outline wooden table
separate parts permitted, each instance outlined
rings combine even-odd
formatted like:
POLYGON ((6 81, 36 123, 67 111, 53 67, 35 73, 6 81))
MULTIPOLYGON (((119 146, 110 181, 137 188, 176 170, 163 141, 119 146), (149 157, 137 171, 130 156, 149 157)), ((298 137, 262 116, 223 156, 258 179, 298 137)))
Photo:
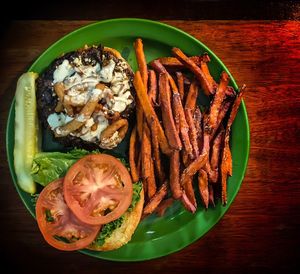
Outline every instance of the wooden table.
POLYGON ((64 273, 129 273, 159 273, 190 273, 195 270, 221 273, 246 272, 275 273, 273 272, 292 273, 292 269, 300 265, 300 179, 300 34, 300 23, 295 21, 169 21, 165 22, 187 32, 203 42, 219 56, 229 69, 239 84, 246 83, 248 88, 244 98, 247 108, 251 132, 251 143, 249 163, 245 178, 237 197, 228 211, 219 223, 201 239, 183 250, 163 258, 137 263, 118 263, 99 260, 74 252, 68 253, 58 251, 45 244, 35 222, 22 203, 13 185, 6 160, 5 141, 5 128, 9 107, 15 92, 16 80, 47 47, 59 38, 78 27, 88 24, 88 21, 17 21, 10 24, 5 32, 0 45, 1 74, 0 89, 1 151, 0 161, 1 173, 0 218, 1 222, 0 231, 1 256, 0 260, 14 269, 27 272, 51 272, 60 270, 64 273))

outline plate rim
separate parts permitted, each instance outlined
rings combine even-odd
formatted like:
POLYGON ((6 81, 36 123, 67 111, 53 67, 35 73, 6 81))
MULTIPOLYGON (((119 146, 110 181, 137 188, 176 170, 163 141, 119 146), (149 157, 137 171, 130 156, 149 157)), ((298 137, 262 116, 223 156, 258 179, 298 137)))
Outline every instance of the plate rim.
MULTIPOLYGON (((242 175, 237 185, 232 194, 232 199, 228 202, 224 211, 215 218, 213 224, 207 229, 202 234, 192 241, 184 244, 177 248, 163 254, 148 256, 145 258, 135 258, 131 259, 125 258, 121 258, 100 257, 88 250, 79 250, 79 252, 89 256, 110 261, 129 262, 133 262, 150 260, 160 258, 177 252, 194 243, 198 240, 203 237, 212 229, 213 229, 228 210, 235 199, 239 191, 245 177, 249 159, 250 145, 250 126, 245 103, 243 99, 239 111, 241 111, 245 119, 245 126, 246 130, 245 135, 246 142, 245 155, 246 162, 240 167, 242 170, 242 175)), ((68 33, 57 40, 42 52, 30 66, 27 71, 30 71, 50 50, 69 36, 72 36, 76 33, 98 25, 118 22, 135 23, 144 22, 142 23, 152 24, 166 28, 179 33, 191 39, 205 49, 209 54, 213 56, 223 69, 230 75, 232 84, 235 90, 239 89, 229 70, 217 55, 209 48, 198 39, 186 32, 180 29, 162 22, 139 18, 114 18, 116 19, 111 19, 93 22, 78 28, 68 33)), ((9 130, 9 123, 11 120, 12 115, 15 110, 15 95, 10 106, 8 117, 6 123, 6 153, 11 177, 18 194, 29 213, 35 218, 34 214, 29 206, 25 201, 23 194, 24 191, 20 189, 13 175, 15 173, 13 165, 11 162, 11 158, 9 151, 9 138, 8 134, 9 130)))

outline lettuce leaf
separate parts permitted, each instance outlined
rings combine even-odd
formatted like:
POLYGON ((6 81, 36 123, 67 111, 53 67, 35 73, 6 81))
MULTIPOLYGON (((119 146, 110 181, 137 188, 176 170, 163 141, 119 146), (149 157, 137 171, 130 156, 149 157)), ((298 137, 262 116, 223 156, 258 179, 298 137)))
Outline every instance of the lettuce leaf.
POLYGON ((111 235, 113 231, 121 226, 124 220, 125 216, 123 214, 122 216, 115 220, 111 222, 106 224, 102 227, 101 232, 97 235, 96 239, 92 242, 92 246, 103 246, 104 242, 105 244, 105 239, 111 235))
POLYGON ((83 149, 74 149, 69 152, 65 153, 61 152, 45 152, 39 153, 34 157, 31 172, 34 181, 38 183, 43 186, 45 186, 54 180, 64 176, 69 168, 78 160, 84 156, 88 154, 95 153, 99 153, 99 151, 95 151, 91 152, 83 149))
MULTIPOLYGON (((125 218, 125 217, 124 213, 122 216, 115 220, 111 222, 104 225, 93 242, 92 242, 91 246, 101 246, 105 243, 105 239, 109 237, 113 232, 113 231, 121 226, 125 218)), ((131 204, 127 210, 127 212, 131 212, 133 210, 137 203, 140 199, 140 195, 142 188, 142 182, 138 182, 133 184, 133 193, 132 200, 131 204)))

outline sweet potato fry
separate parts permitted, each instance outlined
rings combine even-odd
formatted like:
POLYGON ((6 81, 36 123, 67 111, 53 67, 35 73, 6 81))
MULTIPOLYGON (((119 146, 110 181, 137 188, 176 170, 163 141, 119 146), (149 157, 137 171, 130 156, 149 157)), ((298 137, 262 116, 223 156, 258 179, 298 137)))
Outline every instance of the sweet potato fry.
POLYGON ((162 201, 161 202, 158 206, 155 211, 159 217, 162 217, 164 215, 166 210, 174 203, 174 199, 173 198, 169 198, 167 199, 166 199, 162 201))
POLYGON ((196 129, 197 134, 198 146, 199 151, 202 151, 203 143, 202 125, 202 115, 201 111, 199 107, 196 107, 195 111, 194 112, 193 118, 196 129))
POLYGON ((195 196, 195 193, 193 187, 193 176, 186 175, 184 178, 184 180, 182 182, 182 186, 187 197, 190 202, 191 202, 195 209, 197 208, 197 204, 195 196))
POLYGON ((139 181, 139 176, 137 168, 135 159, 136 151, 137 134, 136 125, 131 132, 129 150, 129 158, 130 170, 133 182, 135 182, 139 181))
POLYGON ((228 85, 225 92, 227 97, 231 98, 235 98, 236 97, 236 93, 233 87, 229 86, 228 85))
MULTIPOLYGON (((155 169, 158 177, 161 184, 163 183, 165 179, 165 175, 163 169, 160 157, 159 145, 158 136, 157 137, 158 132, 157 127, 154 121, 154 119, 151 119, 151 131, 152 149, 152 153, 154 160, 152 163, 154 162, 155 169)), ((148 91, 148 97, 152 106, 156 106, 158 105, 157 100, 157 80, 155 72, 153 70, 149 70, 148 77, 148 82, 149 86, 148 91)))
POLYGON ((210 184, 208 185, 209 191, 209 204, 210 204, 214 207, 215 207, 214 196, 214 190, 212 185, 210 184))
POLYGON ((173 48, 172 51, 176 58, 182 63, 193 73, 200 83, 204 92, 208 95, 214 94, 214 91, 213 87, 206 77, 201 68, 195 64, 195 62, 187 57, 179 48, 173 48))
POLYGON ((145 180, 147 180, 147 184, 148 190, 147 194, 149 199, 151 199, 154 195, 155 194, 157 189, 156 186, 155 176, 154 171, 154 167, 153 160, 151 157, 150 162, 150 170, 149 177, 145 180))
POLYGON ((222 105, 218 114, 217 122, 215 128, 214 127, 210 135, 210 140, 212 140, 215 136, 215 135, 221 124, 226 115, 229 110, 231 105, 232 105, 232 101, 230 100, 225 100, 222 105))
POLYGON ((150 214, 153 213, 160 203, 164 198, 167 194, 168 187, 168 183, 166 180, 159 189, 145 206, 143 212, 143 217, 145 217, 150 214))
POLYGON ((229 144, 229 140, 231 127, 234 120, 238 111, 242 98, 246 86, 244 85, 243 85, 234 102, 232 107, 228 121, 226 128, 224 140, 224 147, 222 155, 221 166, 221 181, 222 195, 221 193, 222 199, 222 203, 225 204, 227 203, 227 176, 232 173, 232 161, 230 149, 229 144))
POLYGON ((217 89, 210 107, 209 120, 209 125, 212 132, 217 125, 218 114, 219 116, 220 109, 225 98, 225 92, 228 85, 230 79, 229 75, 225 72, 222 72, 221 76, 220 83, 217 89))
MULTIPOLYGON (((202 154, 206 153, 208 156, 208 160, 210 157, 210 131, 211 133, 210 129, 208 121, 209 121, 209 117, 206 112, 205 114, 204 112, 203 119, 203 145, 201 154, 202 154)), ((204 167, 204 169, 208 174, 211 172, 210 163, 211 162, 207 161, 204 167)))
POLYGON ((154 164, 157 175, 159 180, 161 184, 163 183, 165 179, 165 175, 161 161, 160 153, 159 149, 158 132, 157 127, 155 123, 152 118, 151 131, 151 137, 153 152, 154 164))
POLYGON ((226 129, 226 142, 225 144, 228 149, 227 154, 229 161, 228 169, 228 173, 231 177, 232 175, 232 159, 231 152, 229 146, 229 137, 232 124, 235 118, 239 108, 242 98, 244 92, 246 87, 247 86, 243 85, 238 94, 233 104, 231 112, 229 117, 228 122, 226 129))
MULTIPOLYGON (((137 162, 137 171, 140 179, 142 176, 141 177, 142 171, 141 172, 142 167, 142 153, 140 153, 142 152, 138 153, 137 162)), ((140 144, 141 146, 141 143, 140 144)))
POLYGON ((143 136, 141 150, 142 157, 141 155, 142 163, 142 176, 145 180, 146 179, 150 176, 151 170, 151 166, 150 168, 151 162, 151 151, 150 132, 148 126, 146 122, 144 122, 143 129, 143 136))
POLYGON ((163 73, 168 73, 166 69, 160 61, 161 60, 158 59, 154 60, 149 63, 150 65, 158 74, 163 73))
MULTIPOLYGON (((185 67, 177 58, 173 57, 162 57, 158 59, 162 64, 163 65, 169 69, 178 70, 184 69, 185 67)), ((202 56, 192 56, 188 58, 191 59, 196 65, 200 66, 202 58, 202 56)))
POLYGON ((191 160, 185 150, 184 149, 181 153, 182 161, 184 167, 187 167, 191 162, 191 160))
POLYGON ((162 128, 154 110, 151 104, 147 94, 139 71, 138 70, 135 74, 134 79, 134 86, 136 90, 137 95, 141 103, 142 108, 148 123, 151 127, 151 122, 153 118, 154 120, 155 125, 156 124, 158 131, 158 136, 159 142, 162 152, 170 156, 171 150, 167 140, 164 132, 162 128))
MULTIPOLYGON (((147 64, 143 48, 143 44, 141 39, 139 38, 135 40, 134 47, 139 70, 140 71, 143 82, 146 92, 147 93, 148 73, 147 68, 147 64)), ((139 98, 137 98, 136 103, 136 109, 137 129, 140 140, 140 142, 142 142, 142 138, 143 134, 142 135, 143 127, 143 113, 142 109, 140 105, 141 105, 139 98)))
POLYGON ((189 132, 189 126, 187 122, 182 104, 179 93, 175 93, 172 97, 175 120, 179 118, 179 129, 182 142, 184 149, 189 157, 190 159, 194 159, 193 148, 190 141, 189 132))
MULTIPOLYGON (((184 92, 185 94, 184 89, 184 77, 182 73, 180 72, 176 72, 177 82, 178 87, 178 91, 180 95, 181 100, 183 103, 184 99, 184 94, 185 96, 184 92)), ((177 60, 176 57, 175 59, 177 60)))
POLYGON ((223 130, 221 130, 216 137, 213 142, 213 144, 211 150, 211 157, 210 161, 211 171, 209 175, 210 182, 215 183, 217 182, 218 178, 218 172, 220 156, 222 140, 225 138, 223 138, 225 131, 223 130))
POLYGON ((232 156, 231 151, 229 145, 229 139, 226 145, 227 152, 228 164, 228 175, 231 176, 232 176, 232 156))
POLYGON ((186 209, 192 213, 196 213, 195 212, 197 208, 189 199, 187 196, 187 195, 184 190, 182 196, 181 201, 186 209))
POLYGON ((191 143, 193 148, 193 152, 194 158, 197 158, 199 155, 198 139, 197 130, 194 121, 193 116, 192 109, 186 108, 185 110, 185 114, 186 120, 189 126, 189 135, 191 143))
POLYGON ((142 173, 143 177, 146 181, 147 187, 147 195, 150 200, 155 193, 156 191, 156 186, 154 170, 151 147, 150 135, 150 131, 146 122, 144 122, 143 136, 142 149, 142 173))
POLYGON ((237 95, 232 107, 228 121, 227 127, 226 128, 226 132, 230 131, 230 129, 235 118, 237 114, 240 104, 242 100, 242 97, 245 91, 246 87, 246 85, 243 85, 240 90, 238 94, 237 95))
MULTIPOLYGON (((226 144, 226 140, 225 142, 224 147, 222 155, 221 168, 221 189, 222 203, 224 206, 227 202, 227 179, 228 173, 230 166, 230 162, 229 164, 230 159, 228 156, 228 152, 229 146, 228 148, 226 144)), ((226 139, 226 135, 225 137, 225 141, 226 139)))
POLYGON ((148 96, 150 101, 153 107, 158 105, 157 100, 157 80, 155 72, 153 70, 149 70, 148 75, 148 85, 149 83, 148 92, 148 96))
MULTIPOLYGON (((170 188, 172 195, 174 199, 180 199, 182 195, 182 191, 180 183, 180 153, 179 151, 175 151, 171 154, 170 159, 170 166, 169 170, 170 174, 170 188)), ((175 117, 175 125, 177 133, 179 133, 180 129, 180 122, 179 117, 175 117)))
POLYGON ((204 165, 207 160, 207 154, 203 154, 205 155, 201 155, 195 160, 183 171, 180 183, 183 188, 186 195, 188 199, 194 207, 195 208, 197 208, 197 205, 194 192, 192 182, 193 184, 193 177, 199 169, 201 169, 204 165))
POLYGON ((170 187, 172 195, 174 199, 178 199, 181 198, 182 194, 182 191, 180 183, 180 153, 179 151, 175 151, 171 154, 170 161, 170 187))
POLYGON ((216 82, 215 81, 211 75, 208 67, 207 63, 210 62, 210 58, 208 54, 206 53, 202 55, 202 59, 200 65, 201 68, 204 74, 211 86, 213 86, 214 91, 215 90, 217 86, 216 82))
POLYGON ((163 73, 159 75, 159 92, 162 115, 163 124, 165 129, 165 133, 169 144, 173 149, 177 150, 181 150, 182 146, 178 133, 176 130, 175 124, 172 111, 170 97, 171 96, 170 91, 170 87, 167 74, 163 73))
POLYGON ((208 208, 209 202, 209 196, 208 181, 208 177, 206 172, 202 169, 200 169, 198 175, 198 186, 201 199, 206 209, 208 208))
POLYGON ((144 122, 143 110, 141 104, 138 97, 137 99, 136 97, 136 117, 137 131, 140 143, 142 142, 143 134, 143 120, 144 122))
POLYGON ((194 176, 196 173, 198 171, 203 167, 208 160, 207 154, 205 153, 206 154, 202 154, 196 159, 187 167, 185 169, 183 172, 181 179, 181 184, 184 185, 185 177, 192 176, 194 176))
POLYGON ((159 74, 163 73, 167 74, 172 91, 178 93, 178 89, 174 80, 170 74, 168 72, 165 67, 161 64, 159 60, 158 59, 156 60, 152 60, 154 61, 150 62, 150 66, 159 74))
POLYGON ((198 86, 196 81, 193 81, 191 85, 190 84, 189 92, 188 92, 185 104, 185 109, 191 109, 193 111, 195 110, 197 98, 198 96, 198 86))
MULTIPOLYGON (((210 156, 209 158, 210 150, 210 136, 208 132, 204 130, 203 143, 203 148, 201 154, 206 153, 207 153, 208 157, 209 160, 210 156)), ((208 160, 205 164, 204 169, 209 175, 211 172, 210 162, 208 160)))
POLYGON ((145 89, 147 90, 148 77, 147 64, 143 48, 143 44, 142 39, 138 38, 135 40, 134 47, 136 55, 137 62, 138 64, 138 68, 141 74, 141 75, 145 89))

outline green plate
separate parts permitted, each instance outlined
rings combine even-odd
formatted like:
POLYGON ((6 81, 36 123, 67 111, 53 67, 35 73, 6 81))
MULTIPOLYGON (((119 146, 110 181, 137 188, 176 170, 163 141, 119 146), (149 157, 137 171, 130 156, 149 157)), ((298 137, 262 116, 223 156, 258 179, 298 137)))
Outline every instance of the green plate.
MULTIPOLYGON (((95 252, 87 250, 79 251, 87 255, 103 259, 117 261, 141 261, 160 257, 180 250, 199 239, 217 223, 227 210, 237 194, 245 173, 249 151, 249 128, 245 104, 242 103, 232 128, 231 144, 233 163, 233 176, 228 179, 228 202, 225 207, 218 201, 216 207, 205 210, 200 205, 195 215, 184 210, 179 203, 175 203, 172 207, 168 209, 164 217, 149 216, 140 223, 132 239, 128 244, 117 250, 106 252, 95 252)), ((171 55, 171 48, 175 46, 181 48, 187 55, 197 55, 204 52, 208 52, 211 58, 210 67, 213 77, 218 80, 220 73, 224 70, 229 73, 225 66, 216 55, 203 44, 183 31, 161 23, 147 20, 135 19, 113 19, 92 24, 81 28, 67 35, 48 48, 32 65, 28 70, 41 73, 54 59, 62 54, 79 48, 86 44, 100 44, 118 49, 128 61, 135 71, 137 67, 133 46, 133 41, 140 36, 143 40, 147 62, 158 57, 171 55)), ((20 189, 17 184, 13 164, 14 132, 14 100, 9 113, 6 136, 7 154, 10 169, 15 186, 20 196, 30 213, 34 216, 34 207, 31 200, 31 196, 20 189)), ((43 150, 50 150, 54 143, 46 138, 43 141, 43 150)), ((237 90, 238 88, 232 76, 231 85, 237 90)))

